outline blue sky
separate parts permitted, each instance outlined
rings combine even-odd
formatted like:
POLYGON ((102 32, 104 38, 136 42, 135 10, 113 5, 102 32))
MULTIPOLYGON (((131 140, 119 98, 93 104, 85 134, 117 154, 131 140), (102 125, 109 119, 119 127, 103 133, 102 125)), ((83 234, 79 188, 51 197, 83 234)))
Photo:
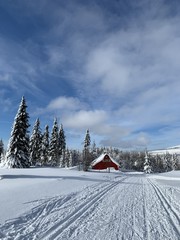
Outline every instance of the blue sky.
POLYGON ((10 135, 11 129, 22 95, 26 98, 31 127, 37 118, 40 118, 42 132, 45 125, 49 125, 51 131, 54 117, 58 118, 59 124, 63 124, 69 148, 81 148, 86 129, 90 129, 91 139, 99 146, 112 146, 124 149, 156 149, 180 144, 180 79, 180 5, 179 1, 151 0, 123 1, 93 0, 89 1, 75 0, 71 1, 61 0, 41 0, 35 1, 8 0, 0 2, 0 106, 1 110, 0 119, 0 136, 7 145, 10 135))

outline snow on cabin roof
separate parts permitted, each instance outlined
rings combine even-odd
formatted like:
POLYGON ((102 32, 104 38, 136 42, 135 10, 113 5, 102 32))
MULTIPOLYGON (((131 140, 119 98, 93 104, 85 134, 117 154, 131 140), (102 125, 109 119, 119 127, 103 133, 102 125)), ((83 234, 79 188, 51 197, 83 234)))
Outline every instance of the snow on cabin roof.
POLYGON ((109 154, 105 153, 106 154, 101 154, 99 157, 94 160, 93 161, 91 164, 91 166, 93 166, 102 161, 107 154, 108 156, 112 162, 119 166, 119 164, 112 158, 111 158, 109 154))

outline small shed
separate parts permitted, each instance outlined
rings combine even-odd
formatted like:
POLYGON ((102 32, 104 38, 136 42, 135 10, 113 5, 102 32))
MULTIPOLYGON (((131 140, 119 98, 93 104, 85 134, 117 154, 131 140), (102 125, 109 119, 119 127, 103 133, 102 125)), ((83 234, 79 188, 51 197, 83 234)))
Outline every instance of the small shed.
POLYGON ((102 154, 91 163, 91 165, 92 169, 99 170, 107 169, 107 168, 111 169, 109 168, 114 168, 115 170, 119 170, 119 164, 106 153, 104 154, 102 154))

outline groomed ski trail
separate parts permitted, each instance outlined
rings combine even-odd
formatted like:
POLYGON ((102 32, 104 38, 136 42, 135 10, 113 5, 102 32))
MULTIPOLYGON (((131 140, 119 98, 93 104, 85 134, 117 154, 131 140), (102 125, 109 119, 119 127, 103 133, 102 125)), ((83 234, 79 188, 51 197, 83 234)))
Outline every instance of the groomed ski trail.
POLYGON ((155 181, 150 179, 144 175, 129 175, 124 174, 111 180, 88 187, 82 191, 64 196, 59 196, 39 201, 39 205, 29 212, 0 226, 0 239, 5 240, 42 240, 118 240, 180 240, 180 222, 179 218, 180 212, 180 207, 178 202, 165 192, 163 188, 158 185, 155 181))

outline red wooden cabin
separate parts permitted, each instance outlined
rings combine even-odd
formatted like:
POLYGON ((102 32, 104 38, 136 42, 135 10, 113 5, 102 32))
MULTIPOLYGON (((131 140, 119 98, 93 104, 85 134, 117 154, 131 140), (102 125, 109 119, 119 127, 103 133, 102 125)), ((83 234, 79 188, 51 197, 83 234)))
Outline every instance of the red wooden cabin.
POLYGON ((103 154, 101 155, 91 163, 91 165, 92 169, 101 170, 109 168, 114 168, 115 170, 119 170, 119 164, 107 154, 103 154))

